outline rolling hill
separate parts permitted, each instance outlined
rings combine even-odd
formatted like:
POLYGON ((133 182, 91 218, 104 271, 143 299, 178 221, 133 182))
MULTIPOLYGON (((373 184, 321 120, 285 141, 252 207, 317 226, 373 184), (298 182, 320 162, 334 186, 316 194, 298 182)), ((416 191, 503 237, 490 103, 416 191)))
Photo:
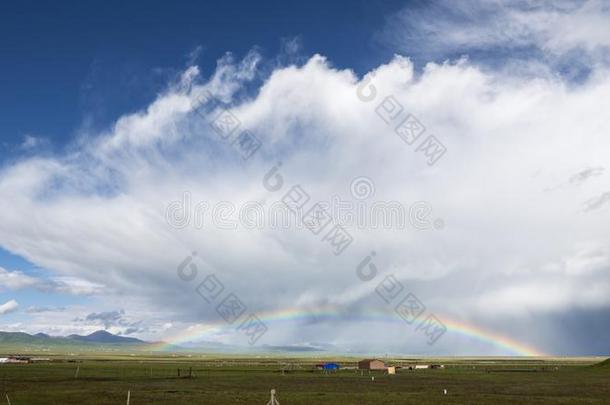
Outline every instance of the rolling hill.
POLYGON ((593 367, 599 368, 610 369, 610 358, 607 359, 601 362, 594 365, 593 367))
POLYGON ((100 330, 84 336, 80 335, 70 335, 66 337, 56 336, 50 336, 43 333, 39 333, 32 335, 21 332, 0 332, 0 346, 7 346, 11 347, 20 346, 64 347, 77 346, 89 346, 93 347, 106 346, 124 346, 135 347, 140 346, 145 347, 150 343, 135 338, 125 337, 112 334, 106 331, 100 330))

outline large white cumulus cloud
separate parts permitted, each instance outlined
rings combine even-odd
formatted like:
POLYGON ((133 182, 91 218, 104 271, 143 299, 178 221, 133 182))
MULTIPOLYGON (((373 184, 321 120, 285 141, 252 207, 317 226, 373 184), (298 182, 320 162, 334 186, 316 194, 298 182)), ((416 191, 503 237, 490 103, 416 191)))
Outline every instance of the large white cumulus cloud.
MULTIPOLYGON (((0 173, 0 245, 41 267, 103 286, 109 302, 121 297, 121 308, 149 308, 157 319, 184 324, 218 319, 218 315, 195 294, 194 286, 177 278, 176 267, 187 255, 196 250, 201 274, 214 273, 254 311, 327 305, 353 312, 373 307, 388 308, 374 295, 375 282, 364 283, 355 276, 354 267, 374 249, 379 271, 399 277, 433 312, 512 332, 537 317, 573 310, 597 310, 610 307, 609 204, 589 205, 610 191, 607 156, 610 145, 610 74, 600 65, 585 82, 575 87, 554 76, 532 77, 490 72, 465 59, 427 66, 419 73, 407 57, 398 56, 361 78, 349 70, 336 69, 323 56, 315 55, 303 65, 277 68, 252 95, 243 88, 256 77, 257 54, 251 53, 241 62, 223 58, 215 75, 205 81, 194 66, 143 111, 120 118, 107 132, 79 139, 70 151, 55 157, 28 157, 5 166, 0 173), (294 183, 303 186, 315 200, 328 200, 333 194, 350 201, 350 181, 362 175, 375 181, 375 200, 403 202, 428 201, 445 224, 443 230, 349 229, 355 242, 338 258, 307 229, 221 229, 213 223, 176 229, 165 221, 167 205, 189 192, 193 201, 274 204, 294 183), (392 95, 448 148, 446 154, 433 166, 428 166, 424 155, 402 141, 374 111, 385 97, 392 95), (263 142, 260 151, 244 162, 234 147, 216 134, 193 106, 205 90, 232 106, 234 115, 263 142), (280 160, 284 189, 273 193, 262 186, 263 175, 280 160), (377 91, 375 100, 366 103, 356 96, 359 84, 368 79, 377 91)), ((320 330, 332 341, 351 341, 359 337, 401 345, 399 334, 378 335, 363 323, 349 322, 339 331, 313 320, 307 324, 296 323, 273 326, 266 337, 270 343, 314 339, 320 330)), ((524 326, 519 335, 526 341, 552 344, 553 333, 524 326)), ((451 332, 438 345, 438 351, 456 350, 451 332)), ((425 346, 424 339, 412 338, 410 350, 425 346)))

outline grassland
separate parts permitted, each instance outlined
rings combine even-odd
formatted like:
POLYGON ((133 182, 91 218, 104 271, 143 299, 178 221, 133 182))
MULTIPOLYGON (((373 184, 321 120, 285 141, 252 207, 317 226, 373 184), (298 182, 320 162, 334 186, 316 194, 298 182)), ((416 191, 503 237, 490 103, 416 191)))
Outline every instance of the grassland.
MULTIPOLYGON (((387 359, 389 364, 440 363, 447 365, 444 369, 408 371, 404 370, 395 375, 387 375, 381 372, 368 373, 350 369, 327 373, 314 369, 314 364, 327 358, 285 358, 270 356, 220 358, 206 355, 177 356, 165 355, 136 355, 80 354, 76 356, 53 355, 50 363, 0 365, 0 404, 7 392, 12 405, 31 404, 125 404, 128 390, 131 394, 131 404, 266 404, 269 399, 269 389, 276 388, 281 405, 304 404, 511 404, 539 404, 610 403, 610 364, 595 366, 601 358, 555 358, 533 359, 505 358, 407 358, 387 359)), ((356 358, 332 358, 347 366, 355 366, 356 358)))

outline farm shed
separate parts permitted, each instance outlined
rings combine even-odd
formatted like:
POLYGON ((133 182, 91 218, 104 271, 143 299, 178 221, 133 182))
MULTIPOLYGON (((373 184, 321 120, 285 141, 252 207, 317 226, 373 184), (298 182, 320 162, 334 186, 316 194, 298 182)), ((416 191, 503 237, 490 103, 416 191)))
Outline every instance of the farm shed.
POLYGON ((315 365, 316 368, 322 370, 337 370, 341 368, 339 364, 334 362, 326 362, 324 363, 319 363, 315 365))
POLYGON ((383 370, 387 369, 385 364, 382 360, 376 359, 365 359, 358 362, 358 368, 364 370, 383 370))

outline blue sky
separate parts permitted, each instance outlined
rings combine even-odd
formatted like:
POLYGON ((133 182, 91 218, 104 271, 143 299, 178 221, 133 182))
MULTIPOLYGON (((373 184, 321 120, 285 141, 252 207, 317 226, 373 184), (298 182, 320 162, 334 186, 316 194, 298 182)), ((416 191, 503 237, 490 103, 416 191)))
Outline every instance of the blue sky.
POLYGON ((255 314, 268 314, 269 329, 261 343, 279 345, 322 343, 344 350, 362 347, 363 338, 374 351, 433 354, 513 354, 490 342, 449 330, 432 346, 379 295, 381 277, 394 277, 423 303, 427 313, 472 326, 551 354, 602 354, 610 333, 610 256, 607 224, 610 219, 610 190, 607 163, 609 120, 604 108, 610 101, 610 10, 599 0, 531 3, 518 0, 497 2, 311 2, 128 4, 120 2, 43 4, 25 3, 0 5, 0 73, 4 79, 0 96, 0 329, 57 334, 86 333, 99 329, 156 340, 188 335, 194 340, 248 344, 196 291, 199 281, 213 274, 255 314), (273 211, 297 184, 315 201, 323 202, 353 238, 341 253, 325 248, 323 236, 302 226, 279 228, 271 220, 273 211), (198 279, 186 282, 180 276, 180 265, 194 251, 198 279), (361 263, 373 263, 379 274, 376 281, 361 280, 355 271, 361 263), (370 322, 371 312, 392 320, 381 337, 370 322), (239 130, 226 134, 216 121, 230 115, 239 122, 239 130), (253 135, 261 146, 244 154, 243 133, 253 135), (281 322, 269 315, 283 312, 311 315, 281 322), (332 203, 336 201, 355 210, 342 219, 332 203), (391 225, 374 221, 381 206, 391 225), (275 173, 283 180, 277 188, 268 186, 275 173))
POLYGON ((0 67, 2 76, 6 78, 0 98, 0 109, 4 112, 1 129, 5 151, 22 143, 24 134, 47 137, 55 146, 67 143, 84 124, 102 128, 127 111, 134 111, 148 104, 190 60, 196 61, 206 75, 215 69, 216 60, 229 50, 240 58, 254 47, 260 48, 261 53, 272 57, 280 52, 284 42, 298 37, 304 54, 320 53, 331 56, 335 65, 363 72, 389 58, 394 51, 381 46, 372 38, 387 16, 405 6, 404 2, 386 1, 375 4, 363 1, 349 2, 326 2, 272 1, 261 4, 246 2, 211 2, 203 7, 199 2, 181 1, 170 6, 163 2, 151 2, 145 5, 112 1, 106 3, 82 4, 78 2, 63 2, 59 4, 42 4, 38 2, 23 2, 3 5, 0 28, 0 45, 5 63, 0 67))

